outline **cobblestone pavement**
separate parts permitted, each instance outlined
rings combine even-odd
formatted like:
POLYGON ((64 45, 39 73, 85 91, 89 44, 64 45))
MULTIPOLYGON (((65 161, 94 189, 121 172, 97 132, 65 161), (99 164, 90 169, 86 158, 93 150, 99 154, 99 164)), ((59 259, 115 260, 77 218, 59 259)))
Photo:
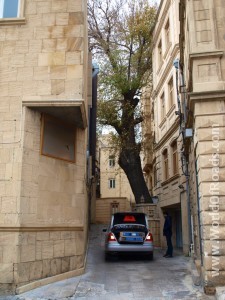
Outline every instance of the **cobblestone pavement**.
POLYGON ((90 234, 88 256, 87 260, 86 271, 83 275, 44 286, 17 296, 1 297, 0 299, 9 300, 72 300, 78 299, 83 300, 173 300, 177 300, 181 299, 186 300, 212 300, 216 298, 212 296, 210 297, 204 294, 200 287, 193 286, 190 269, 191 269, 191 259, 178 254, 171 258, 163 258, 161 250, 156 249, 153 261, 146 260, 141 257, 122 257, 116 258, 109 262, 104 262, 104 252, 103 248, 104 238, 104 234, 102 231, 102 225, 92 225, 90 234))

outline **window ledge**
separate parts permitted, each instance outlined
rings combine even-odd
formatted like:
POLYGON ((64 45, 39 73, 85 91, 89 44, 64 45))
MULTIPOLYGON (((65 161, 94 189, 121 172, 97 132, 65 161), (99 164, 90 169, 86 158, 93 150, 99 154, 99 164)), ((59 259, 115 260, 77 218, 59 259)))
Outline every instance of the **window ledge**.
POLYGON ((166 121, 166 117, 164 117, 164 118, 159 125, 159 128, 161 128, 166 121))
POLYGON ((0 26, 3 25, 19 25, 26 24, 26 19, 24 18, 4 18, 0 19, 0 26))
POLYGON ((174 180, 180 177, 180 174, 178 173, 174 175, 161 183, 161 186, 164 186, 174 180))
POLYGON ((174 103, 170 108, 166 115, 168 117, 169 117, 171 113, 172 113, 176 106, 174 103))

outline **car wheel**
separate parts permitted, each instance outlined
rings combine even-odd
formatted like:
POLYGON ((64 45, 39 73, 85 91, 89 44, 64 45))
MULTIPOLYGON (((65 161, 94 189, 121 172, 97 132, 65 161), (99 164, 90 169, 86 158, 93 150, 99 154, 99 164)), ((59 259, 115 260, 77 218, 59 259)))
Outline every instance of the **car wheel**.
POLYGON ((109 253, 105 253, 105 261, 110 261, 111 259, 111 255, 109 253))
POLYGON ((150 253, 149 256, 149 260, 153 260, 153 253, 150 253))

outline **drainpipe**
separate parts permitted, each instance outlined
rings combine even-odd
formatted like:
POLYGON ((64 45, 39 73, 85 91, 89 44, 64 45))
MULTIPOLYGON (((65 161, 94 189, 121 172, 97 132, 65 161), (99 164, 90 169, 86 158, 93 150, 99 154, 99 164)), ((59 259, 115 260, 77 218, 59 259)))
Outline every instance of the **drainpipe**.
MULTIPOLYGON (((179 80, 181 84, 180 83, 181 88, 184 88, 184 80, 182 72, 180 68, 180 63, 179 59, 176 59, 173 64, 176 70, 176 85, 177 97, 178 109, 179 110, 174 113, 179 116, 180 122, 180 133, 182 134, 182 138, 183 144, 184 146, 184 135, 185 127, 186 113, 185 102, 183 105, 183 114, 181 108, 181 104, 179 88, 179 80)), ((185 156, 183 152, 181 157, 182 163, 182 169, 186 179, 186 189, 188 209, 187 208, 188 219, 189 239, 189 249, 191 249, 191 244, 193 243, 192 234, 191 210, 190 199, 189 177, 188 163, 186 155, 185 156)))
POLYGON ((93 179, 95 178, 96 172, 96 128, 97 106, 97 76, 99 72, 99 68, 97 64, 93 62, 92 67, 92 105, 88 107, 90 108, 88 109, 89 119, 88 140, 88 169, 92 171, 90 172, 89 170, 88 175, 87 181, 88 187, 88 224, 90 228, 91 221, 92 201, 92 197, 93 179), (90 165, 90 157, 92 158, 91 163, 90 165))
POLYGON ((97 76, 99 72, 99 68, 97 64, 93 62, 92 67, 92 107, 90 107, 90 119, 89 130, 90 134, 89 139, 89 144, 90 154, 92 157, 92 176, 95 176, 95 171, 96 151, 96 127, 97 107, 97 76))
POLYGON ((203 266, 203 260, 202 243, 202 238, 201 229, 202 229, 200 213, 200 205, 198 182, 197 165, 197 160, 195 160, 195 168, 196 184, 197 200, 197 211, 198 221, 199 237, 200 256, 201 262, 201 266, 203 266))

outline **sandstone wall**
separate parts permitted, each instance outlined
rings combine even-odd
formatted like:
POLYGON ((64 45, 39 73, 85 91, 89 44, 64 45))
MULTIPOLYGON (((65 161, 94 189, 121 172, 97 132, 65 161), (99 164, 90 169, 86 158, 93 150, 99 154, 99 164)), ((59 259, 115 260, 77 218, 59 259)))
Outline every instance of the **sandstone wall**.
MULTIPOLYGON (((42 138, 41 123, 42 114, 37 108, 44 101, 50 109, 60 101, 63 111, 64 105, 70 108, 78 102, 82 104, 82 117, 86 118, 88 63, 86 9, 86 1, 78 0, 49 0, 45 1, 31 0, 24 0, 24 21, 20 24, 14 23, 9 25, 4 19, 0 20, 0 169, 0 289, 5 291, 38 279, 47 277, 73 270, 80 269, 84 264, 85 249, 87 236, 86 158, 86 130, 79 126, 75 129, 76 135, 75 163, 65 161, 41 155, 42 138), (35 109, 31 109, 27 102, 36 103, 35 109)), ((61 115, 67 123, 67 115, 61 115)), ((68 118, 71 111, 67 110, 68 118)))

